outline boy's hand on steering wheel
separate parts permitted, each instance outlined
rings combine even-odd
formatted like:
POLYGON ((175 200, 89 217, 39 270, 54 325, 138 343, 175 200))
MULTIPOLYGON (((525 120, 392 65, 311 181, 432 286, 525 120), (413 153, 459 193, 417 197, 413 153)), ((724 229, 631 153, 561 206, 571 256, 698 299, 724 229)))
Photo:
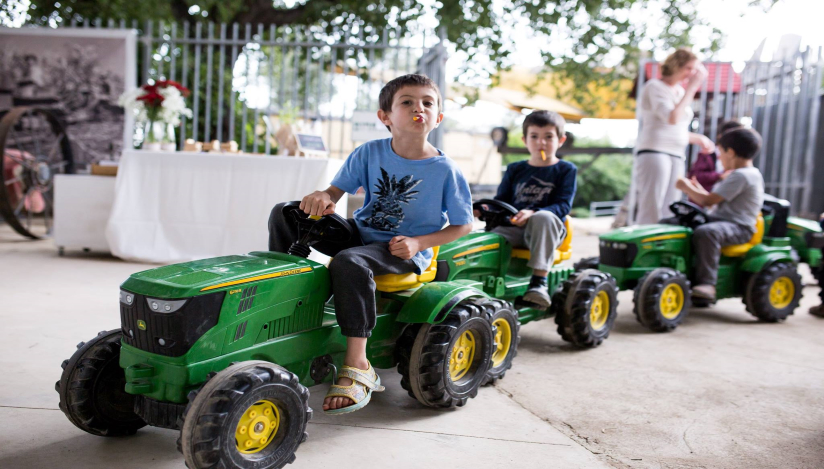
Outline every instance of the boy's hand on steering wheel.
POLYGON ((525 225, 530 217, 535 214, 535 210, 526 209, 521 210, 515 215, 510 218, 510 222, 514 225, 520 227, 525 225))
POLYGON ((331 199, 330 194, 325 191, 316 191, 303 198, 300 204, 300 209, 311 216, 322 216, 334 213, 336 205, 331 199))
POLYGON ((396 236, 389 241, 389 249, 391 254, 402 259, 408 260, 415 256, 421 249, 421 243, 416 237, 396 236))

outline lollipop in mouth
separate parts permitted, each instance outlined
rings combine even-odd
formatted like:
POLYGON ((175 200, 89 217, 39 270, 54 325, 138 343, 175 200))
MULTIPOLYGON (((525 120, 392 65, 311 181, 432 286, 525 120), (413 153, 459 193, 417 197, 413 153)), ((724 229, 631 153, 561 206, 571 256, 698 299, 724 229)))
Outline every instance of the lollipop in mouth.
POLYGON ((546 154, 544 150, 542 150, 540 151, 541 155, 543 161, 546 161, 546 154))
POLYGON ((416 122, 422 121, 422 118, 423 117, 415 115, 417 116, 413 116, 412 120, 416 122))

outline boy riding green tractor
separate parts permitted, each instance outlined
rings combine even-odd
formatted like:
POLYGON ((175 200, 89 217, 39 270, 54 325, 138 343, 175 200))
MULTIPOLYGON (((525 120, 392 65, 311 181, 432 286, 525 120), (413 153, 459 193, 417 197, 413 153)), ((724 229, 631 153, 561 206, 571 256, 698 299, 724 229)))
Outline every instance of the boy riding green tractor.
MULTIPOLYGON (((780 322, 795 311, 801 297, 802 283, 796 268, 797 260, 793 248, 803 236, 786 236, 788 204, 763 195, 763 179, 751 162, 760 147, 760 137, 753 130, 738 128, 725 133, 719 139, 720 158, 731 174, 709 193, 693 181, 680 179, 677 187, 704 206, 718 205, 711 216, 701 206, 688 202, 675 202, 669 207, 676 216, 659 224, 618 229, 600 236, 600 258, 583 260, 577 267, 582 269, 578 275, 588 275, 596 263, 598 271, 611 275, 620 289, 634 289, 634 312, 639 322, 654 331, 671 331, 683 321, 691 305, 707 306, 722 298, 741 297, 748 311, 763 322, 780 322), (784 211, 775 210, 779 206, 786 206, 784 211)), ((814 261, 817 253, 804 249, 806 258, 814 261)))
MULTIPOLYGON (((479 387, 502 377, 517 353, 519 324, 551 316, 553 312, 522 299, 534 285, 529 250, 515 251, 503 235, 479 232, 460 238, 461 222, 417 239, 403 235, 365 245, 366 229, 358 218, 346 221, 333 213, 334 202, 316 193, 299 202, 278 205, 272 212, 269 251, 176 264, 135 273, 120 286, 121 326, 78 345, 78 350, 62 364, 63 373, 56 385, 62 412, 80 429, 99 436, 131 435, 146 424, 180 431, 178 447, 189 467, 280 467, 294 460, 312 414, 307 387, 332 380, 323 411, 332 414, 358 410, 384 389, 375 369, 399 368, 402 387, 426 407, 460 407, 477 394, 479 387), (327 266, 307 259, 312 248, 335 256, 327 266), (350 311, 354 302, 371 307, 372 311, 350 311)), ((410 165, 437 164, 430 180, 444 189, 417 187, 431 196, 462 191, 460 174, 448 171, 451 164, 440 153, 410 159, 394 153, 404 143, 424 142, 423 152, 436 151, 424 140, 434 123, 440 98, 433 84, 419 76, 406 76, 410 83, 390 90, 391 113, 379 114, 392 129, 394 137, 359 148, 377 154, 359 159, 364 165, 386 160, 379 168, 361 168, 354 153, 329 190, 339 198, 335 183, 351 192, 367 184, 377 197, 369 206, 373 224, 398 226, 407 214, 418 180, 388 174, 386 167, 410 165), (374 173, 379 179, 374 185, 357 178, 374 173)), ((598 312, 596 333, 580 326, 591 321, 590 309, 573 309, 580 317, 558 314, 557 319, 563 338, 585 346, 599 345, 609 331, 607 316, 614 317, 614 305, 598 312)), ((543 284, 548 296, 570 275, 572 268, 549 265, 543 284)), ((444 206, 456 222, 470 207, 458 200, 429 202, 444 206)), ((556 262, 570 258, 571 231, 567 225, 564 243, 551 253, 556 262)), ((424 223, 424 234, 445 224, 442 213, 434 212, 437 217, 424 223)), ((489 215, 489 204, 475 204, 480 213, 489 215)), ((414 154, 414 144, 399 153, 414 154)))

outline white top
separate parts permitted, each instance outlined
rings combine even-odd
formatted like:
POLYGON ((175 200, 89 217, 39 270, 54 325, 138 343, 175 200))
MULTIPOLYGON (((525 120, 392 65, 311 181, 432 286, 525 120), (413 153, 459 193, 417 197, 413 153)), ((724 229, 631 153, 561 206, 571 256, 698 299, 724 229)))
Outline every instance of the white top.
POLYGON ((685 158, 685 149, 688 144, 689 134, 689 123, 693 117, 693 109, 688 105, 675 124, 669 124, 669 115, 686 93, 681 85, 670 86, 658 79, 650 79, 643 87, 641 95, 640 117, 641 123, 640 130, 635 150, 651 150, 685 158))

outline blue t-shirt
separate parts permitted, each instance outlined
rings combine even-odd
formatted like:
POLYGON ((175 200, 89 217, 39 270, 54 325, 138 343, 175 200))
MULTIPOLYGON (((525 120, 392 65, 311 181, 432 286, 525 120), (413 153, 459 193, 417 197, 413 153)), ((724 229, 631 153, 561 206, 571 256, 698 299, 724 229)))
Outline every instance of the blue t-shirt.
MULTIPOLYGON (((472 223, 473 219, 469 186, 456 164, 439 150, 439 156, 418 160, 405 159, 394 152, 391 146, 391 138, 367 142, 355 149, 330 184, 353 195, 362 186, 365 191, 364 206, 353 213, 364 243, 388 242, 397 235, 412 237, 430 234, 442 230, 447 222, 453 225, 463 225, 472 223)), ((431 248, 416 254, 413 259, 421 274, 429 265, 433 254, 431 248)))
POLYGON ((572 163, 562 160, 552 166, 538 167, 529 165, 527 160, 509 164, 497 192, 495 199, 508 203, 517 209, 542 210, 550 211, 562 220, 569 214, 577 186, 577 167, 572 163))

